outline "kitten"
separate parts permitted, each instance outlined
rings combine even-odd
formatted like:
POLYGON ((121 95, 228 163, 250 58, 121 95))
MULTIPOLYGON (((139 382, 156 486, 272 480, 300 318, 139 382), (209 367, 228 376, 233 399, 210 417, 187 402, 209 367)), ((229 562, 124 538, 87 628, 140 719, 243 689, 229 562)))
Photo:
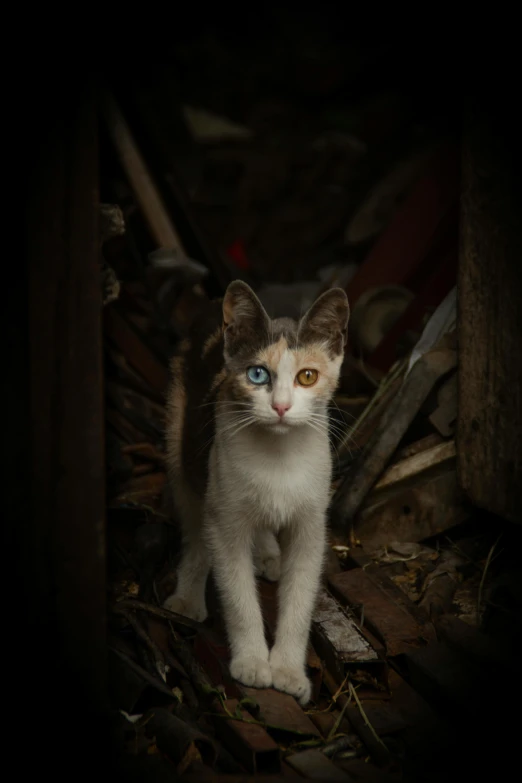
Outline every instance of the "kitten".
POLYGON ((326 545, 326 519, 332 469, 328 435, 327 407, 337 386, 343 356, 349 309, 345 291, 333 288, 322 295, 299 322, 286 318, 270 319, 252 289, 238 280, 229 285, 222 304, 212 303, 207 319, 201 319, 173 362, 173 380, 169 398, 168 439, 169 486, 184 533, 184 546, 175 593, 166 600, 164 607, 201 621, 206 618, 205 587, 211 565, 220 591, 231 652, 230 672, 234 679, 252 687, 273 687, 291 694, 306 704, 312 690, 304 668, 312 614, 319 586, 326 545), (256 573, 279 583, 279 614, 274 646, 268 650, 255 583, 256 573))

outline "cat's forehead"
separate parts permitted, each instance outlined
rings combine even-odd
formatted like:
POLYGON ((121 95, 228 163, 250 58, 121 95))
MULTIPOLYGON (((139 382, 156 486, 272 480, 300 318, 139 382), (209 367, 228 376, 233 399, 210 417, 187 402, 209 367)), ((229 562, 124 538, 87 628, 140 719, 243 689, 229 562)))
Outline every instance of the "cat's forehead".
POLYGON ((272 342, 258 351, 255 357, 255 363, 265 366, 277 374, 293 372, 299 367, 324 368, 328 362, 324 346, 319 343, 297 344, 294 338, 289 342, 286 335, 282 334, 276 342, 272 342))
POLYGON ((281 340, 285 340, 288 347, 297 347, 298 328, 298 324, 294 319, 286 317, 282 317, 274 319, 269 322, 269 334, 271 343, 276 344, 281 342, 281 340))

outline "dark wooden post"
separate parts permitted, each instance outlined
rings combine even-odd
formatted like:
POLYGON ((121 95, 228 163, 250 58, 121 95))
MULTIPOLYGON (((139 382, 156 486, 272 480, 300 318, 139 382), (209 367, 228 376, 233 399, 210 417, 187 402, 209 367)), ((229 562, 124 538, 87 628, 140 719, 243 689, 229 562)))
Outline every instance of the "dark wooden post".
POLYGON ((34 79, 25 96, 33 122, 28 177, 27 238, 28 362, 30 386, 29 415, 29 448, 26 478, 30 504, 28 518, 19 532, 26 632, 23 644, 33 672, 21 671, 20 676, 31 677, 32 711, 40 723, 33 732, 53 760, 53 773, 76 753, 75 766, 82 769, 100 755, 106 736, 100 717, 105 714, 106 674, 105 510, 101 298, 98 244, 98 128, 95 88, 84 79, 72 77, 68 87, 63 74, 34 79))
POLYGON ((482 52, 479 59, 473 59, 472 83, 477 87, 467 97, 464 119, 460 270, 458 283, 459 327, 459 375, 458 464, 461 485, 474 504, 515 522, 522 522, 522 173, 520 165, 521 124, 519 108, 513 94, 508 94, 509 77, 515 78, 515 70, 504 60, 501 64, 497 56, 487 59, 482 52), (486 60, 486 66, 477 71, 482 60, 486 60))

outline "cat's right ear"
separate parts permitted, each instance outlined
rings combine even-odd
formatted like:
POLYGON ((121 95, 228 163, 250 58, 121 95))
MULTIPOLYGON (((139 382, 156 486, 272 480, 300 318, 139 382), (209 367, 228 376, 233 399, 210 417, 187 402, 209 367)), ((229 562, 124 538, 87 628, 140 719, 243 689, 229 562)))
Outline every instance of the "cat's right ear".
POLYGON ((267 328, 269 319, 259 299, 250 287, 244 282, 237 280, 229 284, 223 302, 223 322, 226 337, 230 338, 246 336, 250 332, 256 333, 267 328))

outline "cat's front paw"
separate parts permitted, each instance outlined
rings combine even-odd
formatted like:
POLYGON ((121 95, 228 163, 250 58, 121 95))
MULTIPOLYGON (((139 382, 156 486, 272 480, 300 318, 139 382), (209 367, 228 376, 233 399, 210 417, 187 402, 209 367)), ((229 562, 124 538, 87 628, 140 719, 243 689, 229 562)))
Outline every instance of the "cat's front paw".
POLYGON ((203 622, 207 617, 208 615, 205 602, 198 602, 173 594, 163 602, 163 608, 199 622, 203 622))
POLYGON ((242 655, 234 657, 230 664, 230 672, 233 679, 237 680, 247 686, 258 688, 268 688, 272 683, 272 675, 269 663, 265 660, 250 655, 242 655))
POLYGON ((276 653, 269 658, 272 677, 272 683, 274 688, 294 696, 298 700, 303 707, 310 701, 312 689, 311 684, 306 674, 304 667, 285 664, 284 660, 276 653))

